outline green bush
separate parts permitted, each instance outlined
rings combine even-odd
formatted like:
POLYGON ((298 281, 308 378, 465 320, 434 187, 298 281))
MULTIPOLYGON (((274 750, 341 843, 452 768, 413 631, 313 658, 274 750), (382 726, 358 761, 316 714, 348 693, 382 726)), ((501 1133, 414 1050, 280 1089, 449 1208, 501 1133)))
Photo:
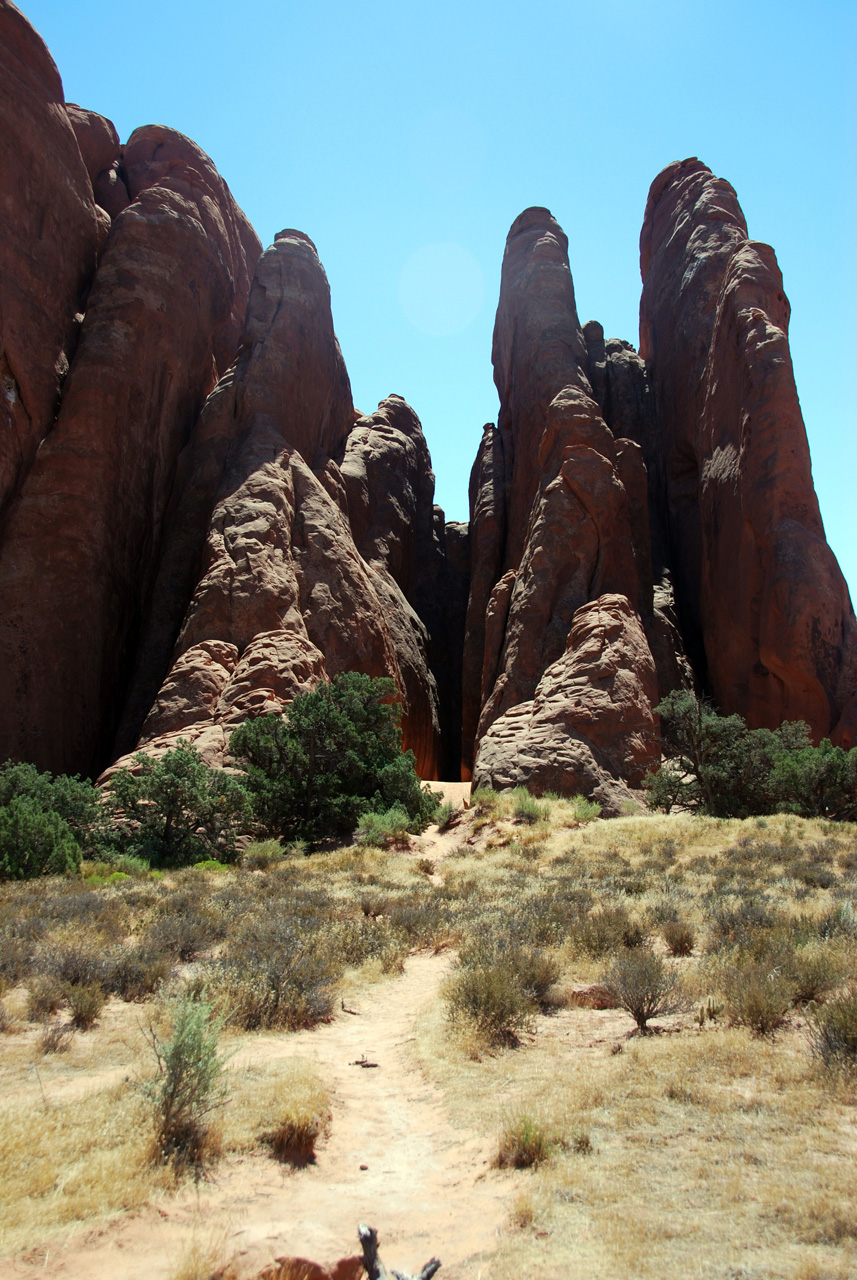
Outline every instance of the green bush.
POLYGON ((422 829, 434 813, 439 801, 417 779, 413 752, 401 752, 400 705, 390 701, 395 691, 394 681, 349 672, 294 699, 282 716, 263 716, 245 723, 231 735, 230 750, 245 768, 257 820, 269 835, 314 841, 351 834, 363 813, 386 812, 395 804, 404 809, 416 829, 422 829))
POLYGON ((0 766, 0 810, 10 806, 17 799, 26 798, 33 802, 33 807, 45 813, 56 813, 68 827, 74 839, 86 856, 96 856, 105 828, 105 818, 100 794, 90 781, 66 775, 52 776, 49 772, 41 773, 31 764, 8 761, 0 766))
POLYGON ((407 812, 398 804, 383 812, 368 811, 361 816, 354 833, 355 843, 362 846, 385 848, 390 845, 406 841, 412 826, 412 820, 407 812))
POLYGON ((279 840, 273 839, 252 842, 245 848, 241 858, 241 865, 248 870, 266 870, 271 866, 283 860, 285 852, 279 840))
POLYGON ((521 1169, 536 1167, 546 1161, 557 1144, 556 1139, 551 1136, 545 1123, 539 1116, 525 1109, 509 1114, 504 1123, 499 1140, 495 1166, 502 1169, 510 1168, 521 1169))
POLYGON ((213 1014, 212 1005, 206 1000, 186 997, 177 1001, 172 1008, 173 1026, 171 1037, 163 1041, 151 1027, 148 1036, 156 1061, 157 1073, 154 1079, 144 1084, 143 1090, 153 1107, 156 1127, 156 1145, 159 1158, 181 1169, 190 1166, 198 1169, 205 1163, 208 1152, 207 1115, 225 1100, 224 1064, 218 1050, 221 1023, 213 1014))
POLYGON ((233 862, 237 856, 236 837, 250 819, 250 799, 241 783, 225 771, 205 766, 195 748, 180 741, 178 746, 157 760, 140 753, 135 756, 137 773, 122 769, 111 778, 110 791, 116 826, 116 840, 121 851, 143 859, 155 866, 192 864, 212 857, 220 862, 233 862))
POLYGON ((672 691, 658 706, 667 761, 644 781, 649 807, 666 811, 679 807, 720 817, 745 817, 782 811, 841 820, 857 818, 857 747, 845 752, 824 739, 817 748, 810 743, 808 726, 802 722, 785 722, 776 729, 748 729, 741 715, 721 716, 710 704, 685 690, 672 691))
POLYGON ((34 797, 19 794, 0 810, 0 880, 24 879, 42 875, 69 874, 79 869, 82 852, 67 822, 56 811, 43 809, 34 797))
POLYGON ((550 813, 549 805, 541 802, 529 792, 526 787, 520 786, 512 790, 513 810, 513 815, 516 820, 529 824, 533 824, 546 818, 550 813))
POLYGON ((846 750, 833 746, 828 739, 823 739, 817 747, 811 746, 779 755, 774 762, 772 781, 779 798, 779 808, 807 817, 821 816, 833 819, 854 821, 857 817, 857 749, 846 750))
POLYGON ((439 804, 434 816, 433 820, 440 831, 447 830, 451 823, 453 818, 457 812, 456 807, 452 802, 448 801, 439 804))
MULTIPOLYGON (((588 799, 582 795, 578 794, 571 798, 570 802, 574 811, 574 818, 578 823, 583 824, 594 820, 600 816, 601 810, 601 806, 596 802, 588 799)), ((544 798, 548 798, 546 792, 544 798)))

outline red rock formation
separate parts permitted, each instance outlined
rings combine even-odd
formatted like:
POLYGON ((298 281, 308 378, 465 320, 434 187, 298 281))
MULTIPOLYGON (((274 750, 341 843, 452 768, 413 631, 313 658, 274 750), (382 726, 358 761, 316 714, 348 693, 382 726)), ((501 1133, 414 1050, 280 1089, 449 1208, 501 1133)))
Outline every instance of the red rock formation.
POLYGON ((86 168, 89 175, 95 202, 112 220, 131 202, 123 175, 121 154, 122 150, 115 127, 111 121, 95 112, 84 109, 75 104, 67 103, 66 110, 75 133, 86 168))
POLYGON ((641 238, 641 352, 649 369, 661 431, 660 454, 678 606, 689 654, 724 711, 742 713, 751 725, 777 726, 783 719, 805 719, 816 738, 833 732, 844 743, 852 742, 857 693, 846 674, 855 648, 855 623, 847 588, 825 538, 811 476, 809 453, 794 382, 787 338, 789 309, 773 250, 750 240, 733 189, 694 158, 666 168, 651 187, 641 238))
POLYGON ((61 78, 43 42, 14 4, 0 0, 0 205, 3 211, 0 259, 0 515, 26 475, 37 448, 51 428, 75 345, 101 233, 86 169, 65 107, 61 78))
POLYGON ((0 727, 0 759, 14 755, 58 771, 89 770, 106 756, 113 735, 133 638, 155 567, 176 462, 221 362, 231 360, 248 284, 248 256, 255 258, 258 242, 210 162, 190 140, 159 127, 136 131, 124 152, 133 202, 116 218, 87 302, 86 316, 56 422, 7 515, 0 547, 0 700, 8 712, 0 727))
POLYGON ((576 312, 565 236, 547 210, 532 208, 514 222, 507 244, 494 339, 495 380, 502 399, 498 430, 485 432, 471 483, 471 593, 464 661, 465 739, 474 731, 478 751, 475 778, 486 776, 481 754, 492 724, 503 716, 504 751, 508 754, 510 733, 526 733, 524 712, 512 717, 511 709, 532 699, 545 672, 565 651, 573 619, 580 607, 598 596, 619 592, 635 611, 652 602, 646 476, 640 449, 631 441, 617 441, 603 419, 587 374, 588 354, 576 312))
POLYGON ((134 714, 150 703, 152 677, 165 669, 175 632, 180 627, 171 667, 141 730, 140 743, 156 751, 181 736, 204 743, 211 759, 222 759, 229 731, 250 715, 279 710, 296 694, 337 673, 353 669, 394 678, 402 695, 404 743, 415 751, 422 776, 436 776, 438 761, 437 695, 426 657, 426 631, 405 593, 415 590, 414 569, 421 523, 431 531, 433 478, 418 419, 400 397, 390 397, 372 417, 355 419, 348 379, 333 329, 328 283, 312 242, 297 231, 282 232, 257 265, 238 360, 208 400, 190 451, 149 610, 151 622, 143 637, 126 733, 133 728, 134 714))
POLYGON ((657 722, 651 707, 658 701, 655 667, 638 614, 624 595, 606 594, 576 610, 564 653, 540 677, 533 700, 518 703, 494 721, 480 741, 473 785, 502 789, 524 784, 537 795, 549 789, 567 795, 583 794, 599 801, 605 816, 615 816, 632 797, 628 787, 639 787, 647 771, 657 765, 660 757, 657 722))

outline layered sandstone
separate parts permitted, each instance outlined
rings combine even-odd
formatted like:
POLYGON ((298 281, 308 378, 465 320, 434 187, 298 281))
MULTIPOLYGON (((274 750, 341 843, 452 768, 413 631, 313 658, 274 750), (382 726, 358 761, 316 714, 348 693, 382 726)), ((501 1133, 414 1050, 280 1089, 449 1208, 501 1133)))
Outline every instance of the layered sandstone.
MULTIPOLYGON (((524 745, 534 735, 544 753, 561 755, 570 730, 563 714, 540 716, 538 730, 531 725, 532 703, 548 670, 555 672, 550 698, 554 703, 563 679, 556 665, 566 653, 573 622, 581 608, 599 597, 621 597, 636 623, 649 666, 654 667, 639 617, 641 609, 652 612, 652 583, 646 470, 639 444, 613 436, 595 396, 606 394, 606 369, 591 382, 589 353, 577 315, 564 233, 546 209, 530 209, 513 223, 506 246, 494 340, 495 379, 502 403, 497 428, 485 431, 471 482, 472 580, 464 663, 466 770, 475 756, 474 779, 513 777, 540 787, 533 751, 524 745)), ((641 680, 639 716, 652 723, 652 704, 641 680)), ((569 704, 568 718, 580 711, 569 704)))
POLYGON ((37 153, 34 179, 7 193, 15 235, 4 241, 4 277, 30 298, 29 310, 2 307, 4 352, 14 385, 5 403, 24 406, 29 424, 40 423, 26 448, 14 431, 3 432, 4 446, 12 440, 17 473, 0 536, 0 756, 27 759, 56 771, 91 771, 108 757, 136 637, 156 565, 178 457, 192 431, 205 396, 233 358, 259 241, 208 158, 190 139, 156 125, 135 131, 120 156, 130 202, 114 219, 90 286, 99 224, 91 181, 115 165, 115 130, 102 118, 73 107, 70 121, 56 74, 40 40, 13 6, 2 5, 0 16, 9 40, 0 43, 16 74, 16 98, 26 109, 10 115, 0 137, 13 156, 37 153), (60 376, 76 325, 80 333, 58 398, 60 376), (16 342, 30 353, 21 363, 16 342), (44 241, 44 258, 31 250, 44 241))
POLYGON ((428 658, 428 634, 418 615, 420 555, 433 533, 433 475, 419 420, 402 398, 390 397, 368 418, 354 413, 347 374, 333 329, 328 282, 312 242, 300 232, 285 231, 258 261, 237 360, 208 399, 187 458, 141 645, 125 728, 127 750, 137 736, 134 715, 151 706, 139 732, 139 744, 154 752, 182 737, 198 743, 212 762, 222 762, 231 730, 249 716, 280 711, 296 694, 351 668, 394 678, 402 701, 404 746, 414 750, 422 776, 435 777, 439 766, 438 697, 428 658))
POLYGON ((542 673, 532 700, 520 702, 493 723, 480 741, 473 786, 500 789, 524 785, 537 794, 550 790, 565 795, 583 794, 600 802, 603 816, 617 816, 633 798, 630 788, 639 788, 647 771, 657 766, 661 754, 654 706, 658 700, 655 666, 638 614, 624 595, 605 594, 575 611, 563 654, 542 673))
POLYGON ((333 326, 328 283, 311 240, 288 230, 265 252, 212 162, 189 138, 159 125, 137 130, 124 145, 105 116, 64 101, 61 80, 42 42, 10 0, 0 0, 0 176, 5 225, 0 252, 0 753, 56 770, 92 772, 139 746, 154 753, 188 737, 211 764, 224 762, 230 731, 246 717, 283 709, 295 695, 346 669, 393 677, 402 703, 404 740, 424 777, 474 776, 478 784, 585 792, 618 813, 658 757, 655 705, 672 688, 692 685, 757 726, 795 718, 849 746, 857 734, 857 629, 846 586, 824 538, 788 349, 789 310, 773 250, 750 240, 734 190, 695 159, 671 165, 652 184, 642 232, 641 351, 578 319, 565 234, 546 208, 529 208, 513 223, 506 246, 492 353, 501 414, 484 429, 470 483, 471 524, 444 523, 420 420, 403 398, 391 394, 370 414, 357 413, 333 326))
POLYGON ((38 447, 51 428, 74 351, 102 234, 86 168, 65 106, 61 78, 43 42, 14 4, 0 0, 0 206, 4 214, 0 243, 0 497, 0 519, 27 472, 38 447))
POLYGON ((725 711, 742 713, 751 725, 775 726, 785 719, 807 721, 815 738, 832 733, 846 745, 853 743, 855 622, 846 585, 826 541, 812 481, 808 445, 795 387, 788 343, 789 308, 773 249, 750 240, 734 190, 694 158, 667 167, 650 190, 641 239, 641 345, 654 393, 660 444, 656 453, 681 625, 701 682, 725 711))

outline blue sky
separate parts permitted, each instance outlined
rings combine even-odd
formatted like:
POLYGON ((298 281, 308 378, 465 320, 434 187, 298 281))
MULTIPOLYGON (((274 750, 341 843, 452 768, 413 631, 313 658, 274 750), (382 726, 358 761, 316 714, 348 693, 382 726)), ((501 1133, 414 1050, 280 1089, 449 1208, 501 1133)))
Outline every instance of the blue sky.
POLYGON ((468 0, 277 3, 273 0, 207 1, 26 0, 20 5, 48 43, 62 74, 68 99, 112 117, 123 141, 136 126, 157 121, 189 134, 212 156, 266 245, 281 227, 298 227, 314 239, 330 279, 334 317, 358 406, 366 412, 392 390, 405 396, 420 414, 431 449, 439 500, 450 518, 465 519, 468 475, 484 423, 497 418, 489 350, 505 234, 516 215, 529 204, 547 205, 566 229, 581 321, 597 317, 608 334, 637 342, 640 285, 638 239, 649 184, 664 164, 695 154, 736 187, 752 236, 775 246, 792 307, 792 351, 825 527, 853 593, 857 593, 857 396, 853 391, 857 287, 857 145, 857 7, 852 0, 722 0, 716 5, 692 0, 475 4, 468 0))

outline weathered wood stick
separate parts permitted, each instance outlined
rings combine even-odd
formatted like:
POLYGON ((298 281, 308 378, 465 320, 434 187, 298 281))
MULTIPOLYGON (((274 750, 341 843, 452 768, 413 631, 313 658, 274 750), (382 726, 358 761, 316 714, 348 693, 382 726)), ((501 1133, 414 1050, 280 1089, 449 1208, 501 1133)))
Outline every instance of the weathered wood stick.
MULTIPOLYGON (((390 1276, 378 1254, 378 1238, 376 1230, 361 1223, 357 1229, 363 1251, 364 1267, 370 1280, 390 1280, 390 1276)), ((411 1277, 392 1269, 393 1280, 431 1280, 441 1266, 440 1259, 432 1258, 422 1269, 416 1277, 411 1277)))

